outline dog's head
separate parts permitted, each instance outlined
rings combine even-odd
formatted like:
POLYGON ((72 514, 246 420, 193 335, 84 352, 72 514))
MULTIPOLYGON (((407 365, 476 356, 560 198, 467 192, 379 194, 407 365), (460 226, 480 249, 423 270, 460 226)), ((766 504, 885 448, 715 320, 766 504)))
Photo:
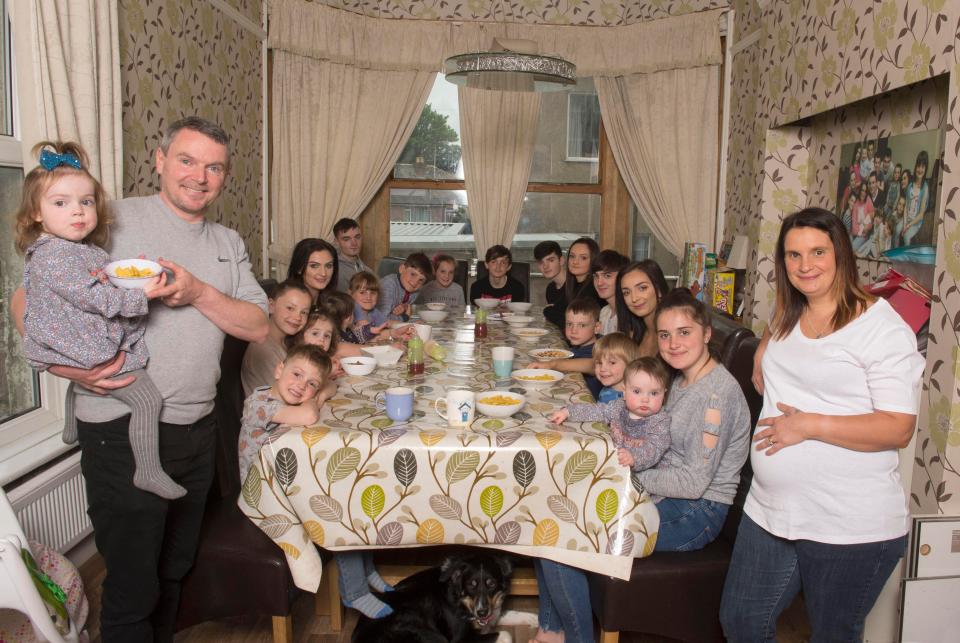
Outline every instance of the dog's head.
POLYGON ((507 593, 512 566, 508 558, 483 552, 461 557, 448 557, 441 566, 440 581, 446 585, 447 600, 456 605, 464 612, 474 629, 482 633, 491 632, 499 619, 502 605, 507 593))

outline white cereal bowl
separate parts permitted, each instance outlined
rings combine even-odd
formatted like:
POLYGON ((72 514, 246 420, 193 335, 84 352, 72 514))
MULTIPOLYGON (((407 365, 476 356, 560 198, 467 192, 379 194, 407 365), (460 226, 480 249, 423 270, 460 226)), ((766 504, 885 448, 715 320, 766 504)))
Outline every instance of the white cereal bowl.
POLYGON ((492 310, 496 308, 501 304, 500 300, 491 298, 477 298, 479 299, 474 299, 474 303, 480 308, 488 310, 492 310))
POLYGON ((377 366, 390 366, 397 363, 400 358, 403 354, 403 351, 392 346, 387 345, 363 347, 360 349, 369 356, 375 358, 377 366))
POLYGON ((512 301, 507 303, 507 307, 511 312, 520 313, 525 313, 529 311, 532 307, 532 303, 528 302, 514 302, 512 301))
POLYGON ((355 376, 362 376, 367 375, 373 372, 377 365, 377 359, 369 356, 355 356, 341 359, 340 363, 346 373, 355 376))
POLYGON ((529 328, 521 326, 511 326, 510 331, 522 340, 531 342, 535 342, 539 340, 544 336, 550 332, 546 329, 536 328, 529 328))
POLYGON ((520 369, 515 371, 511 375, 512 379, 517 382, 522 386, 528 386, 532 387, 552 385, 560 381, 564 378, 564 373, 549 369, 520 369))
POLYGON ((446 308, 446 304, 442 302, 431 302, 426 304, 426 307, 431 311, 442 311, 446 308))
POLYGON ((518 315, 512 315, 514 316, 505 317, 504 320, 513 328, 518 328, 526 326, 532 322, 533 318, 532 316, 518 315))
POLYGON ((130 289, 143 288, 156 278, 164 269, 156 262, 144 259, 128 259, 109 263, 104 269, 111 283, 118 288, 130 289), (147 270, 151 271, 150 276, 138 277, 118 277, 115 271, 119 268, 127 268, 133 267, 140 271, 147 270))
POLYGON ((419 311, 419 315, 422 320, 429 323, 437 323, 442 321, 446 318, 448 314, 446 311, 429 309, 430 310, 423 310, 419 311))
POLYGON ((525 396, 509 391, 492 390, 481 394, 477 394, 476 401, 477 410, 482 414, 488 417, 499 418, 503 418, 511 416, 522 409, 525 403, 525 396), (515 399, 515 404, 495 404, 485 403, 484 400, 498 397, 515 399))

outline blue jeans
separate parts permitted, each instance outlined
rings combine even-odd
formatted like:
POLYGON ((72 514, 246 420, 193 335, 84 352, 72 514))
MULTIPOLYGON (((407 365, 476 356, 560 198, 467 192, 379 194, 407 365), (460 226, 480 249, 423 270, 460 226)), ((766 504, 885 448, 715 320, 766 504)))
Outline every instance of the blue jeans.
POLYGON ((334 557, 337 564, 339 573, 338 584, 342 601, 352 601, 370 592, 367 576, 375 570, 373 559, 373 553, 369 551, 358 550, 356 551, 344 551, 335 553, 334 557))
POLYGON ((553 632, 564 631, 565 643, 593 643, 593 617, 590 601, 588 581, 584 571, 570 566, 543 559, 535 559, 534 563, 539 593, 539 625, 542 630, 553 632))
POLYGON ((724 634, 730 643, 774 641, 777 618, 802 588, 812 632, 811 641, 862 641, 865 618, 905 549, 907 535, 884 541, 846 545, 827 544, 808 540, 788 540, 774 536, 744 515, 740 525, 731 563, 725 582, 720 614, 724 634))
POLYGON ((656 504, 660 518, 660 526, 655 551, 693 551, 701 549, 711 542, 718 536, 725 521, 729 505, 701 498, 694 500, 664 498, 656 504))

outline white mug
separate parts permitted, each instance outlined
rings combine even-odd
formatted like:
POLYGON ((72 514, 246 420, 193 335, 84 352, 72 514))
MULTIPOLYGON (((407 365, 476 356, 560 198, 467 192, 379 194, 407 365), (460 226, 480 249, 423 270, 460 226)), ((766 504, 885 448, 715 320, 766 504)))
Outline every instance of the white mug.
POLYGON ((448 391, 446 398, 441 398, 435 401, 435 410, 441 417, 446 419, 449 427, 468 427, 473 420, 475 413, 475 395, 473 391, 464 389, 454 389, 448 391), (445 412, 441 412, 439 408, 440 402, 445 402, 446 407, 445 412))

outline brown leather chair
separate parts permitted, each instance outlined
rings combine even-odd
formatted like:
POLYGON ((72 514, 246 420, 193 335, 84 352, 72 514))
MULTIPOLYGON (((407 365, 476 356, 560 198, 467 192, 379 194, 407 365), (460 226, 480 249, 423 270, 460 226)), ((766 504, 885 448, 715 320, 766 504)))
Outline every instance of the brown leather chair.
POLYGON ((244 398, 240 381, 240 369, 247 342, 228 336, 225 340, 215 408, 217 422, 216 475, 204 516, 195 564, 183 581, 176 630, 182 629, 201 622, 238 615, 268 615, 273 617, 274 643, 293 642, 291 607, 300 590, 295 587, 283 553, 236 505, 241 490, 237 446, 244 398))
MULTIPOLYGON (((591 604, 601 628, 601 642, 615 643, 622 631, 637 632, 690 642, 723 641, 719 619, 719 609, 723 586, 752 473, 748 459, 743 469, 737 495, 719 537, 704 549, 693 552, 658 552, 648 557, 635 559, 630 580, 625 581, 594 574, 589 577, 591 604)), ((750 409, 752 425, 757 422, 762 405, 762 398, 754 389, 751 382, 753 359, 759 340, 748 330, 744 333, 723 321, 715 324, 714 338, 723 341, 717 352, 727 357, 721 361, 741 385, 750 409)))

